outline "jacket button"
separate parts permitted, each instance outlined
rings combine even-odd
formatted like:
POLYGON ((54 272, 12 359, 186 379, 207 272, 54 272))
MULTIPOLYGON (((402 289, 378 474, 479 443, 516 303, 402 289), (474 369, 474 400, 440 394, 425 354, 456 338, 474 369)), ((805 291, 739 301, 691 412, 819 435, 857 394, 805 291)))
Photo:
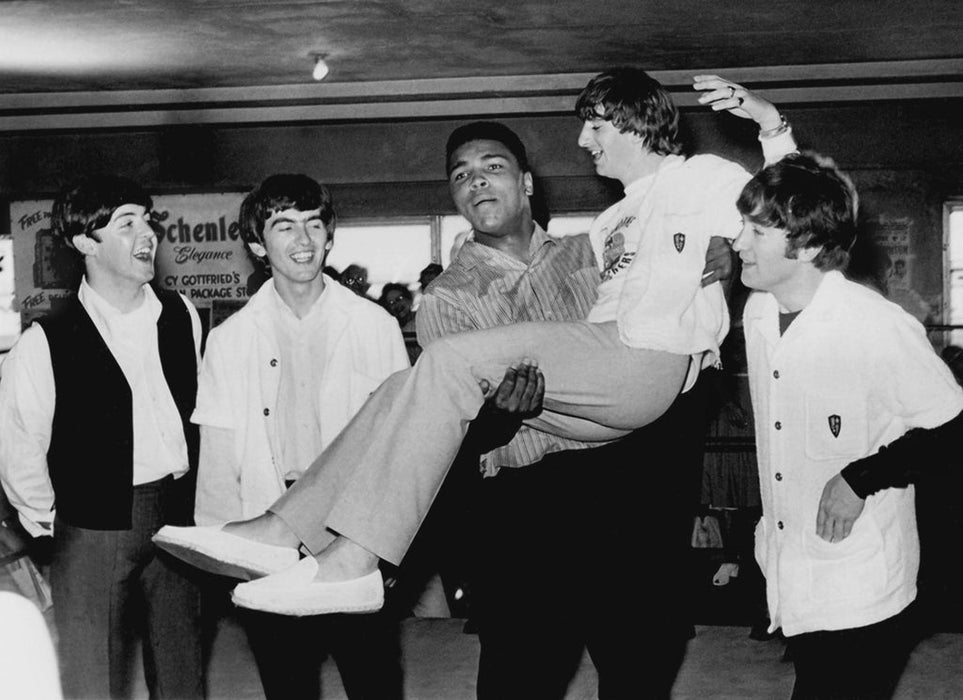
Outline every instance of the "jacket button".
POLYGON ((263 411, 264 416, 269 416, 270 414, 270 409, 268 408, 264 408, 263 411))
POLYGON ((776 421, 774 425, 775 429, 777 430, 781 430, 782 426, 781 422, 780 421, 776 421))
POLYGON ((273 357, 270 361, 270 365, 271 367, 275 367, 279 364, 278 363, 277 359, 273 359, 273 357))
POLYGON ((776 481, 782 481, 782 477, 783 478, 781 473, 776 473, 774 478, 775 478, 776 481))
POLYGON ((777 524, 778 529, 780 529, 780 530, 784 529, 784 525, 783 521, 778 521, 777 524))
POLYGON ((778 370, 774 370, 773 372, 773 376, 776 380, 777 379, 781 376, 780 375, 778 370))

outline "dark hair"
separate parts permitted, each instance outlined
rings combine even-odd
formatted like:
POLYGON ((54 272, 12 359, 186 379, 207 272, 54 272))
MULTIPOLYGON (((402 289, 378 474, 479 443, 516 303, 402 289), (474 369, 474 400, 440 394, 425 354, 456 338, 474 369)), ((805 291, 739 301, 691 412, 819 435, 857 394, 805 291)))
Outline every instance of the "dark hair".
POLYGON ((840 171, 832 160, 818 154, 806 152, 792 154, 760 171, 744 186, 736 205, 742 215, 757 224, 787 231, 787 257, 794 257, 800 248, 821 247, 812 262, 820 270, 846 269, 851 249, 856 239, 858 202, 857 193, 849 177, 840 171))
POLYGON ((147 212, 151 212, 153 204, 152 199, 139 185, 128 179, 111 175, 93 175, 63 190, 54 201, 51 216, 51 229, 72 247, 72 239, 79 235, 91 236, 93 231, 102 228, 108 224, 114 212, 121 206, 128 204, 143 206, 147 212))
POLYGON ((413 294, 406 284, 391 282, 383 285, 379 301, 384 305, 387 301, 388 292, 395 291, 399 292, 410 301, 413 301, 413 294))
POLYGON ((578 97, 575 108, 576 115, 584 122, 600 118, 611 122, 621 132, 632 132, 642 137, 647 148, 654 153, 663 155, 678 154, 682 152, 682 144, 679 134, 679 112, 670 96, 660 83, 639 68, 623 67, 602 72, 591 80, 578 97))
POLYGON ((463 125, 455 129, 448 138, 446 148, 446 173, 450 173, 453 166, 451 159, 457 149, 469 142, 480 140, 490 140, 498 142, 504 145, 514 157, 522 172, 529 172, 530 168, 525 147, 521 140, 510 128, 498 122, 488 121, 479 121, 463 125))
POLYGON ((419 272, 419 283, 422 287, 422 289, 427 286, 424 282, 425 277, 429 277, 429 283, 435 278, 443 272, 443 266, 437 263, 429 263, 419 272))
POLYGON ((258 243, 263 244, 264 225, 271 216, 287 209, 296 209, 303 212, 319 209, 321 219, 327 229, 330 240, 333 235, 336 223, 336 216, 331 195, 327 188, 306 175, 300 174, 276 174, 268 177, 245 197, 240 206, 239 221, 240 231, 243 239, 247 244, 258 243))

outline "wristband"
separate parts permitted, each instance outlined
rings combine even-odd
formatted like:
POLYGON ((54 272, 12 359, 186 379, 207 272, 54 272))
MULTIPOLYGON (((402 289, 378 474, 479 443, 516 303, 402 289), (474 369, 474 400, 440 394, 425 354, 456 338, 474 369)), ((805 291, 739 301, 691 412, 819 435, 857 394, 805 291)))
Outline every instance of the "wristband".
POLYGON ((780 124, 770 129, 760 131, 757 139, 762 140, 774 138, 788 132, 791 128, 785 116, 780 113, 780 124))

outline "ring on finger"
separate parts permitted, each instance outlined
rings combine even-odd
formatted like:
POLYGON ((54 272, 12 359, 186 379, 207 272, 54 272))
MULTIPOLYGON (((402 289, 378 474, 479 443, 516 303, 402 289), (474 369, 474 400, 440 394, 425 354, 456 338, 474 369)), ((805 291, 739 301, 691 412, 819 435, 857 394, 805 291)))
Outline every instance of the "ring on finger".
POLYGON ((728 88, 730 92, 729 97, 730 99, 734 97, 735 95, 735 90, 733 86, 728 86, 728 88))
POLYGON ((744 102, 744 97, 740 96, 737 99, 738 106, 742 106, 744 102))

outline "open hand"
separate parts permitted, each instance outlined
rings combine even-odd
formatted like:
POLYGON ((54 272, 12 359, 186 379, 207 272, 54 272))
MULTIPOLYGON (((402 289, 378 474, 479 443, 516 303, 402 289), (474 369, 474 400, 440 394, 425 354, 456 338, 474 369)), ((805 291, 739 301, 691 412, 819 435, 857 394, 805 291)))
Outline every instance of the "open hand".
POLYGON ((699 104, 708 105, 715 111, 727 111, 740 118, 751 119, 757 123, 761 130, 769 130, 778 127, 781 122, 781 116, 775 105, 741 85, 715 75, 696 75, 693 79, 693 88, 704 93, 698 97, 699 104))
POLYGON ((522 362, 507 369, 501 383, 493 388, 488 380, 482 380, 478 383, 486 399, 486 411, 500 413, 507 417, 522 419, 536 415, 541 411, 545 388, 544 376, 537 366, 537 362, 530 360, 523 360, 522 362))

